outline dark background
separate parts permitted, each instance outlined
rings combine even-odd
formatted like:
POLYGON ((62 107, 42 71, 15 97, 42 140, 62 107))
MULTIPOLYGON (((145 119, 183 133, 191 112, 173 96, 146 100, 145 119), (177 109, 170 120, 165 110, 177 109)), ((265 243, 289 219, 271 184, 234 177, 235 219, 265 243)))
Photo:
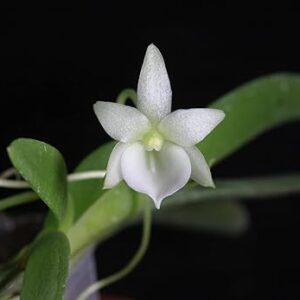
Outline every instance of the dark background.
MULTIPOLYGON (((239 4, 229 2, 199 1, 198 6, 191 6, 187 3, 157 4, 150 2, 128 5, 111 2, 93 1, 83 6, 36 8, 23 7, 2 9, 0 72, 1 76, 0 87, 0 160, 1 170, 10 166, 4 149, 16 137, 30 137, 45 141, 55 146, 64 154, 70 171, 89 152, 109 139, 100 126, 92 110, 92 104, 97 100, 113 101, 120 90, 129 87, 136 87, 139 71, 147 45, 152 42, 156 44, 164 55, 171 80, 173 92, 173 108, 205 107, 209 103, 238 85, 261 75, 281 71, 300 72, 299 20, 297 14, 298 8, 281 3, 277 7, 250 2, 239 4)), ((262 201, 252 201, 247 203, 252 219, 252 228, 241 237, 231 238, 208 233, 197 233, 154 227, 151 246, 144 260, 132 274, 122 281, 108 288, 105 292, 143 299, 300 299, 300 279, 299 246, 300 208, 298 196, 262 201)), ((215 177, 235 177, 274 174, 300 170, 299 124, 293 123, 268 132, 233 155, 212 170, 215 177)), ((105 243, 97 252, 100 277, 119 269, 134 253, 140 238, 140 228, 131 228, 105 243)))

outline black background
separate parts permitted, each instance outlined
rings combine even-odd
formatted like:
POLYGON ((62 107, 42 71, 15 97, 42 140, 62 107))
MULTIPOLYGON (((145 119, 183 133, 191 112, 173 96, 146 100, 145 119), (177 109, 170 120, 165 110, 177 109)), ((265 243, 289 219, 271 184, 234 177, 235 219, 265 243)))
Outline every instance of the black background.
MULTIPOLYGON (((281 71, 300 72, 299 19, 296 8, 282 3, 269 5, 257 4, 250 2, 238 4, 229 2, 199 1, 198 6, 191 6, 187 3, 158 4, 148 2, 131 5, 113 2, 94 1, 71 7, 23 7, 2 9, 0 84, 0 160, 1 170, 10 166, 4 149, 12 140, 21 136, 43 140, 57 147, 64 154, 70 171, 88 153, 101 144, 109 140, 94 115, 91 105, 97 100, 113 101, 120 90, 127 87, 136 87, 139 72, 147 45, 152 42, 156 44, 164 55, 171 81, 173 92, 173 108, 205 107, 209 103, 238 85, 261 75, 281 71)), ((241 237, 231 238, 205 233, 197 233, 154 227, 151 246, 144 260, 132 274, 122 281, 108 288, 107 292, 142 299, 300 299, 299 235, 300 211, 298 196, 286 198, 247 202, 253 223, 251 229, 241 237)), ((237 177, 284 173, 300 170, 299 124, 293 123, 268 132, 243 148, 213 169, 214 177, 237 177)), ((101 277, 118 269, 132 256, 140 238, 140 228, 132 228, 105 243, 97 251, 99 271, 101 277)))

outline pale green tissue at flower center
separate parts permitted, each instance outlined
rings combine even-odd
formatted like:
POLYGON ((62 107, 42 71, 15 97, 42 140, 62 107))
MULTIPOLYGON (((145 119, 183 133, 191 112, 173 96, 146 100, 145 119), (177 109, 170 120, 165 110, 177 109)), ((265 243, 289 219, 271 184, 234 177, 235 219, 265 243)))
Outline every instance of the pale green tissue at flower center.
POLYGON ((146 150, 149 151, 155 150, 156 151, 160 151, 164 143, 164 139, 162 135, 155 129, 153 129, 151 130, 143 136, 142 141, 144 145, 146 150))

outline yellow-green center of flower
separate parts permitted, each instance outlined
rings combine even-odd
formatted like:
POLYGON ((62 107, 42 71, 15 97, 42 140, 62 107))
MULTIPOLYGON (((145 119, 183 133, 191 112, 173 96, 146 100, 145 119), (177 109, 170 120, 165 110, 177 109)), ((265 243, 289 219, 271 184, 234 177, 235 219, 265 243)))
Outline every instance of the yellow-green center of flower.
POLYGON ((145 147, 147 151, 153 151, 151 150, 160 151, 162 147, 164 142, 164 138, 163 137, 157 130, 153 129, 152 130, 145 134, 142 140, 145 147))

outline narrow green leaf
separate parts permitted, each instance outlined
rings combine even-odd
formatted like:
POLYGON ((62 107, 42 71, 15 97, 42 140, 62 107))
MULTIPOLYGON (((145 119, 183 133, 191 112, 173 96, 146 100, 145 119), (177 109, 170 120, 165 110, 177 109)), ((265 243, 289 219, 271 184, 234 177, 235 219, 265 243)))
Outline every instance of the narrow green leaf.
POLYGON ((273 176, 267 177, 247 178, 239 179, 217 180, 215 181, 216 189, 212 189, 204 188, 198 185, 193 187, 188 186, 165 200, 163 205, 168 207, 177 206, 181 206, 185 204, 196 203, 221 199, 260 199, 274 197, 279 197, 282 195, 300 193, 300 174, 291 174, 289 175, 273 176))
POLYGON ((192 230, 200 230, 232 235, 241 234, 248 228, 250 219, 247 210, 241 204, 223 199, 224 200, 206 202, 166 210, 165 208, 160 212, 156 212, 154 220, 155 221, 160 224, 192 230))
POLYGON ((35 245, 34 245, 25 270, 24 279, 21 294, 21 300, 31 300, 35 299, 52 300, 62 300, 68 273, 68 269, 70 250, 68 239, 66 237, 62 232, 56 231, 51 231, 44 234, 37 240, 35 245))
POLYGON ((67 203, 67 182, 66 175, 67 173, 65 163, 63 158, 59 151, 50 145, 36 140, 21 138, 12 142, 8 148, 8 153, 11 161, 14 166, 33 189, 52 211, 59 220, 62 220, 64 215, 67 203))
POLYGON ((104 238, 109 233, 110 233, 131 217, 136 214, 137 200, 134 196, 134 192, 124 183, 120 183, 116 188, 109 190, 97 199, 85 212, 70 229, 67 235, 70 241, 72 255, 76 254, 85 247, 96 241, 104 238))
POLYGON ((270 129, 289 121, 299 120, 300 116, 300 76, 295 74, 274 74, 256 79, 247 83, 225 95, 210 105, 210 107, 223 110, 226 114, 224 121, 202 142, 198 145, 210 165, 212 165, 220 161, 260 134, 270 129))

